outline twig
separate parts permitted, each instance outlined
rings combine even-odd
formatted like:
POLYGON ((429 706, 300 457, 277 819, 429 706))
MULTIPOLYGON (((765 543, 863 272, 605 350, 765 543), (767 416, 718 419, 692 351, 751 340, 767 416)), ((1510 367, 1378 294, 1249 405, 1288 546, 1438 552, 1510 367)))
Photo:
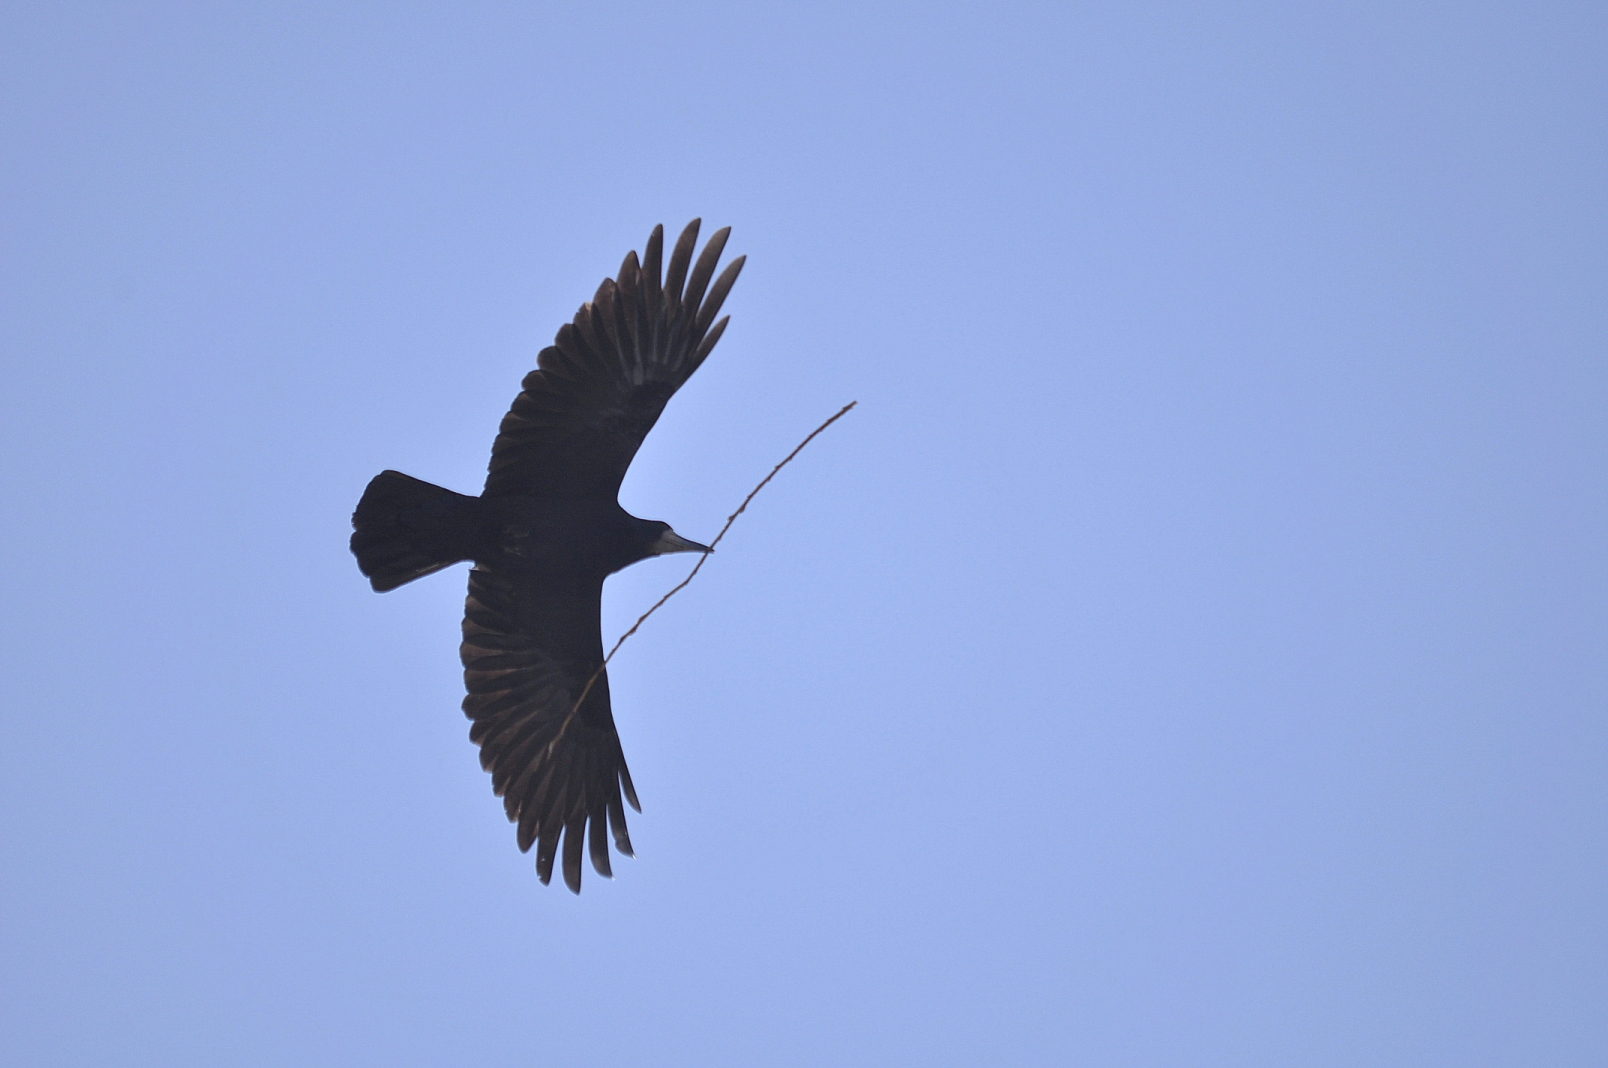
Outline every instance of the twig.
MULTIPOLYGON (((702 555, 687 576, 640 616, 636 621, 617 641, 597 669, 593 672, 557 734, 547 747, 549 754, 561 739, 594 685, 623 643, 640 629, 641 625, 674 595, 689 584, 710 557, 707 553, 702 555)), ((747 496, 735 512, 731 514, 709 547, 712 552, 757 494, 790 462, 817 436, 857 405, 857 401, 846 405, 813 431, 764 477, 747 496)))

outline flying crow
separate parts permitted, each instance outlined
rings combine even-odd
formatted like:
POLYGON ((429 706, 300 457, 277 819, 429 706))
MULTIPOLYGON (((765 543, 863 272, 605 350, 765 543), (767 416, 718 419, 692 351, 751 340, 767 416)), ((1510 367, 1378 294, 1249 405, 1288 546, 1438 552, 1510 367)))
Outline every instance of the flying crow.
POLYGON ((388 469, 370 482, 353 515, 352 552, 376 591, 385 592, 463 560, 472 561, 461 648, 470 732, 524 851, 536 846, 536 871, 548 883, 562 840, 564 882, 580 892, 583 842, 598 873, 611 876, 606 827, 621 854, 632 855, 621 798, 640 810, 612 716, 600 625, 601 586, 608 575, 653 555, 711 550, 676 534, 666 523, 632 517, 617 502, 618 489, 634 456, 671 396, 699 367, 720 338, 729 319, 714 321, 745 260, 740 256, 713 278, 730 229, 718 230, 692 264, 700 222, 694 219, 677 241, 661 281, 663 228, 655 227, 640 263, 634 250, 540 355, 499 428, 483 493, 468 497, 388 469))

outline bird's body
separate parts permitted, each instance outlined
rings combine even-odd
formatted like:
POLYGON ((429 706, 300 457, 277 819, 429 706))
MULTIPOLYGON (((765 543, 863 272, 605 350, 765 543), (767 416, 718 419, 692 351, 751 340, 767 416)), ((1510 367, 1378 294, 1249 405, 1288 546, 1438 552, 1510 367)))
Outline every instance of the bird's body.
POLYGON ((499 429, 484 493, 473 498, 388 470, 371 481, 353 517, 352 551, 375 590, 384 592, 462 560, 473 560, 461 651, 468 694, 463 705, 485 767, 525 850, 536 845, 538 875, 548 882, 562 835, 564 880, 578 893, 584 838, 597 871, 610 875, 606 826, 622 854, 631 855, 622 799, 639 808, 612 717, 600 626, 600 595, 605 577, 648 556, 708 548, 682 538, 663 523, 631 517, 617 502, 618 487, 638 447, 670 397, 706 357, 726 326, 712 321, 744 261, 732 261, 704 298, 728 231, 715 234, 688 276, 699 224, 694 220, 678 241, 661 284, 662 229, 655 228, 640 266, 634 252, 542 354, 499 429))

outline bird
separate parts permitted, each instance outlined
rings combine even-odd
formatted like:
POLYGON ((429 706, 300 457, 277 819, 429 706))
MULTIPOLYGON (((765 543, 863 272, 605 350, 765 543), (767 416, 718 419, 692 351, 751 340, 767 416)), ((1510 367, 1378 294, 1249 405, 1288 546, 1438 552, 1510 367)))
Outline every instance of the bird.
POLYGON ((608 836, 621 856, 634 856, 622 801, 641 811, 612 713, 601 631, 601 593, 605 577, 646 558, 672 553, 709 553, 712 548, 680 536, 665 522, 635 518, 618 503, 619 487, 635 455, 671 397, 703 363, 725 331, 730 316, 715 320, 747 257, 737 257, 714 277, 731 228, 716 231, 693 263, 701 220, 695 219, 679 234, 662 277, 664 227, 655 226, 640 257, 628 252, 615 278, 607 278, 537 359, 494 438, 487 479, 479 496, 465 495, 388 469, 369 482, 354 512, 350 548, 374 591, 383 593, 465 560, 472 561, 460 648, 471 737, 524 853, 534 846, 537 877, 546 886, 561 848, 564 883, 579 895, 584 848, 598 874, 612 879, 608 836))

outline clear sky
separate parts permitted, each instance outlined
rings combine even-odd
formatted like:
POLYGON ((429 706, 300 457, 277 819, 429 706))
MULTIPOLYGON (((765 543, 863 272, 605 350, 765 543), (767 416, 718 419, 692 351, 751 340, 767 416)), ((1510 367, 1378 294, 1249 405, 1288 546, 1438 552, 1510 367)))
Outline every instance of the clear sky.
MULTIPOLYGON (((325 3, 7 4, 0 46, 0 996, 0 1060, 20 1066, 457 1065, 1601 1066, 1608 1052, 1608 9, 1599 3, 1019 4, 325 3), (652 229, 700 216, 748 257, 724 340, 650 436, 622 492, 627 508, 704 541, 768 468, 839 405, 861 402, 765 491, 696 581, 624 648, 612 673, 616 716, 645 811, 631 822, 639 856, 576 896, 538 883, 467 740, 457 650, 464 567, 378 597, 346 551, 352 506, 382 467, 477 493, 497 422, 553 332, 652 229)), ((672 556, 610 580, 604 631, 617 635, 691 563, 672 556)))

